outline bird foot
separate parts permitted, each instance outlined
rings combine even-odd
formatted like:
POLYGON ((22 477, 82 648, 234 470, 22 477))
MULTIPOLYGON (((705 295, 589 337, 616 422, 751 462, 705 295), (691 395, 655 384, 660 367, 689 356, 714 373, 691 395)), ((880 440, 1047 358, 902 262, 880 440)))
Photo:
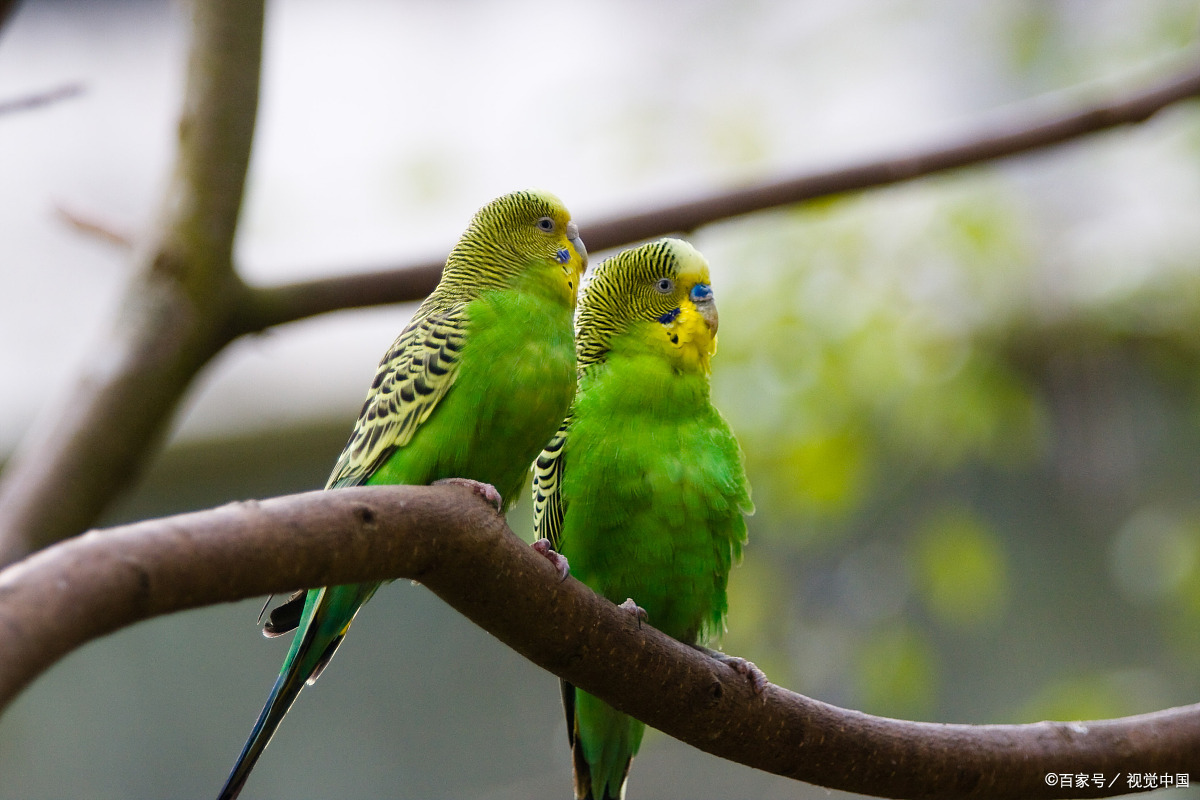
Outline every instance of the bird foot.
POLYGON ((502 497, 493 485, 466 478, 452 477, 434 481, 432 485, 454 485, 466 487, 491 504, 498 513, 502 510, 502 497))
POLYGON ((769 682, 764 672, 752 662, 743 658, 730 655, 698 645, 693 645, 697 649, 731 668, 740 675, 749 679, 753 690, 756 695, 762 695, 769 682))
POLYGON ((619 605, 621 609, 628 612, 634 616, 640 629, 643 621, 648 621, 648 613, 642 608, 631 598, 627 598, 624 602, 619 605))
POLYGON ((569 564, 567 558, 551 548, 549 540, 545 537, 532 543, 532 548, 538 553, 547 559, 555 568, 559 575, 560 582, 564 581, 569 574, 569 564))

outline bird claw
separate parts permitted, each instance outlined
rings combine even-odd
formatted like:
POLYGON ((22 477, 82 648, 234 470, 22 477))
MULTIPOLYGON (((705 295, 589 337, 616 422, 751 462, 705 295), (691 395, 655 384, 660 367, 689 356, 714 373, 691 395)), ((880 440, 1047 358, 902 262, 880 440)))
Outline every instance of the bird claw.
POLYGON ((743 658, 726 654, 719 651, 697 646, 697 648, 716 660, 730 667, 741 676, 748 678, 756 695, 762 695, 769 683, 768 679, 764 672, 752 662, 743 658))
POLYGON ((635 617, 639 630, 643 621, 648 621, 648 613, 642 608, 631 598, 627 598, 624 602, 619 605, 619 608, 632 614, 635 617))
POLYGON ((559 576, 560 582, 565 581, 569 574, 569 564, 566 557, 552 549, 548 538, 542 538, 532 543, 532 548, 538 553, 547 559, 555 568, 559 576))
POLYGON ((501 496, 493 485, 466 478, 452 477, 434 481, 432 485, 453 485, 466 487, 492 505, 498 513, 502 511, 503 504, 501 496))

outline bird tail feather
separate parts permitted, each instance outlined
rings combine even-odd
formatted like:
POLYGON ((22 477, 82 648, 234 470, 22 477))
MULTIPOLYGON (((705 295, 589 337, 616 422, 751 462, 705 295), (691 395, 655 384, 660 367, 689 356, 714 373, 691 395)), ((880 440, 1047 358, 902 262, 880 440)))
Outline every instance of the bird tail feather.
POLYGON ((594 697, 564 681, 562 685, 564 705, 568 721, 568 736, 572 751, 574 786, 576 800, 624 800, 627 780, 632 760, 638 751, 645 727, 643 723, 616 710, 594 697))
POLYGON ((330 587, 308 592, 296 635, 279 675, 245 745, 218 796, 218 800, 233 800, 238 797, 251 771, 303 687, 315 681, 328 664, 358 610, 373 594, 379 584, 359 584, 330 587))
POLYGON ((276 681, 244 747, 219 794, 218 800, 233 800, 238 797, 251 771, 287 712, 305 684, 305 676, 295 670, 289 670, 280 674, 276 681))

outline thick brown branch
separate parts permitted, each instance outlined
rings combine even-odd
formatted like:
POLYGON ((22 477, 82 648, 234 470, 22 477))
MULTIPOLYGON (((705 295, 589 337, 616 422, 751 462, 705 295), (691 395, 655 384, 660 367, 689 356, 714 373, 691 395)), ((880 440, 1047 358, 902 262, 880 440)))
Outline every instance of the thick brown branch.
MULTIPOLYGON (((1043 798, 1064 793, 1044 780, 1047 773, 1194 773, 1200 745, 1200 705, 1101 722, 974 726, 908 722, 847 711, 771 686, 760 697, 731 669, 642 625, 571 578, 562 583, 548 562, 516 538, 494 511, 471 492, 457 487, 373 487, 313 493, 240 504, 92 533, 39 553, 0 573, 0 708, 63 654, 91 639, 151 616, 303 586, 403 577, 418 579, 459 611, 534 662, 702 750, 761 769, 827 787, 887 797, 936 798, 1043 798)), ((1112 789, 1071 791, 1073 797, 1131 792, 1120 781, 1112 789)))
POLYGON ((177 401, 198 370, 235 335, 228 322, 246 290, 232 269, 232 248, 251 143, 257 100, 263 14, 263 0, 196 0, 186 90, 174 176, 164 200, 159 234, 126 293, 110 338, 98 344, 95 357, 68 394, 43 413, 10 462, 0 482, 0 564, 9 563, 25 553, 84 530, 134 475, 147 450, 157 442, 177 401))
MULTIPOLYGON (((809 200, 894 184, 933 174, 1037 151, 1112 128, 1144 122, 1169 106, 1200 95, 1200 61, 1184 71, 1150 87, 1124 96, 1050 115, 1040 111, 1022 111, 1008 124, 882 159, 775 180, 594 221, 581 220, 581 230, 588 248, 597 252, 672 233, 688 232, 704 225, 755 212, 809 200)), ((333 310, 421 299, 435 284, 440 264, 419 261, 392 269, 258 290, 260 315, 247 321, 248 329, 258 329, 333 310)))

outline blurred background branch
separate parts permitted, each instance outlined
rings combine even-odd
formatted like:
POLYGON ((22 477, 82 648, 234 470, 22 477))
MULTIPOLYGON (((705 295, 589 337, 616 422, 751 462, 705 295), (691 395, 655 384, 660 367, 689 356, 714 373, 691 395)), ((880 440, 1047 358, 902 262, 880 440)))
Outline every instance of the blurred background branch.
POLYGON ((45 409, 0 476, 0 563, 10 563, 25 554, 83 530, 136 475, 147 453, 160 441, 175 405, 200 368, 234 337, 228 323, 245 289, 232 267, 233 240, 241 204, 257 106, 264 2, 220 1, 193 3, 193 30, 174 175, 162 203, 159 229, 127 288, 109 338, 98 343, 87 369, 59 401, 45 409))
MULTIPOLYGON (((1069 763, 1073 773, 1187 773, 1200 746, 1200 704, 1117 720, 1019 725, 944 725, 888 719, 836 708, 771 685, 758 697, 747 679, 698 651, 643 625, 572 578, 562 582, 547 562, 518 539, 489 505, 465 488, 401 486, 322 491, 239 504, 100 531, 44 551, 0 573, 0 708, 59 658, 92 639, 153 616, 304 587, 398 578, 417 579, 476 623, 537 664, 706 752, 819 786, 890 798, 980 798, 1021 800, 1062 796, 1062 787, 1045 779, 1069 763)), ((1070 794, 1091 797, 1136 792, 1129 784, 1070 794)))
MULTIPOLYGON (((0 100, 0 116, 11 113, 33 109, 48 105, 77 96, 85 90, 82 84, 71 83, 48 90, 19 97, 0 100)), ((0 25, 3 25, 3 15, 6 10, 0 6, 0 25)))
POLYGON ((59 205, 54 209, 62 221, 78 232, 105 242, 127 251, 132 250, 134 243, 134 237, 125 231, 119 230, 116 226, 92 213, 59 205))
POLYGON ((19 0, 0 0, 0 33, 2 33, 4 26, 18 5, 19 0))
MULTIPOLYGON (((691 232, 702 226, 760 211, 885 186, 1043 150, 1111 129, 1145 122, 1163 109, 1200 95, 1200 61, 1194 61, 1188 67, 1143 89, 1089 104, 1076 100, 1073 107, 1046 114, 1041 100, 971 134, 884 158, 762 182, 673 203, 580 223, 587 247, 596 253, 657 237, 691 232)), ((256 330, 331 311, 421 299, 435 287, 441 271, 441 260, 431 259, 389 269, 255 289, 252 306, 244 322, 248 330, 256 330)))

